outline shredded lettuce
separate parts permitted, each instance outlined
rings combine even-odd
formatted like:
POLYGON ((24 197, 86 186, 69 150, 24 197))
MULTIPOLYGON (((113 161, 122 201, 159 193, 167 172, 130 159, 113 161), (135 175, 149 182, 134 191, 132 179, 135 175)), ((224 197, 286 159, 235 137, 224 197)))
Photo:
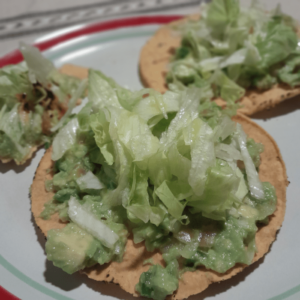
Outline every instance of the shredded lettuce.
POLYGON ((89 170, 86 174, 80 177, 76 180, 76 182, 81 190, 88 190, 90 189, 95 190, 99 190, 104 188, 104 186, 100 181, 97 176, 96 176, 90 171, 89 170))
POLYGON ((155 191, 156 194, 159 198, 164 204, 167 207, 168 211, 174 218, 179 219, 181 218, 184 207, 184 205, 177 200, 168 186, 165 180, 155 191))
POLYGON ((61 74, 55 68, 51 61, 42 56, 38 49, 32 46, 21 43, 20 48, 25 61, 17 65, 12 65, 6 66, 0 70, 0 157, 7 160, 13 159, 18 164, 22 164, 31 156, 33 151, 38 147, 44 144, 49 147, 53 137, 58 128, 64 125, 69 119, 71 111, 76 103, 77 99, 81 98, 85 91, 84 81, 81 85, 79 79, 69 76, 61 74))
POLYGON ((30 150, 30 148, 25 146, 25 147, 20 144, 21 139, 24 132, 22 126, 22 125, 19 114, 18 115, 19 104, 15 104, 15 105, 11 111, 7 112, 6 111, 6 105, 3 106, 1 111, 0 114, 0 130, 5 133, 8 138, 13 142, 14 146, 22 156, 26 156, 27 154, 30 150))
POLYGON ((57 160, 61 158, 67 150, 71 148, 74 144, 76 141, 76 134, 79 126, 78 119, 74 118, 68 122, 59 132, 56 136, 53 141, 53 147, 52 158, 53 160, 57 160))
POLYGON ((246 136, 240 124, 237 124, 237 128, 238 134, 237 138, 239 145, 241 153, 245 166, 250 191, 253 197, 259 199, 264 197, 264 193, 261 182, 260 181, 254 164, 248 151, 246 141, 246 136))
POLYGON ((118 240, 118 235, 105 224, 96 218, 91 213, 84 209, 84 208, 73 196, 69 201, 69 208, 68 213, 72 221, 100 240, 102 244, 111 249, 118 240))
POLYGON ((293 87, 299 83, 299 76, 297 66, 299 65, 298 50, 299 39, 297 35, 296 22, 290 17, 282 13, 279 7, 268 13, 257 1, 253 1, 249 8, 245 9, 239 6, 239 0, 214 0, 207 4, 202 3, 200 12, 201 18, 197 21, 189 21, 174 28, 181 34, 182 39, 181 46, 177 49, 172 59, 166 79, 170 90, 181 90, 185 87, 197 86, 209 83, 214 96, 223 98, 231 106, 244 95, 244 88, 256 88, 260 90, 267 90, 280 81, 293 87))
POLYGON ((188 180, 193 190, 196 195, 201 196, 204 190, 204 186, 206 179, 206 173, 207 169, 215 163, 215 155, 213 137, 213 130, 206 123, 202 123, 198 132, 196 135, 195 139, 191 145, 191 167, 188 180))
POLYGON ((292 87, 294 87, 300 84, 300 74, 298 71, 300 64, 300 55, 299 50, 298 52, 289 56, 284 66, 279 70, 278 71, 278 75, 281 81, 285 83, 286 83, 292 87))
POLYGON ((25 61, 29 70, 29 77, 33 84, 34 83, 39 82, 43 85, 46 86, 49 82, 48 78, 50 74, 55 68, 52 62, 44 57, 37 48, 36 48, 22 42, 20 44, 20 51, 21 51, 25 61))
POLYGON ((71 114, 73 109, 76 105, 76 103, 84 93, 84 92, 86 89, 87 83, 87 79, 83 80, 82 81, 79 85, 77 90, 76 91, 72 96, 72 97, 69 101, 67 110, 63 116, 56 125, 51 128, 51 131, 54 132, 58 130, 65 122, 67 119, 71 114))

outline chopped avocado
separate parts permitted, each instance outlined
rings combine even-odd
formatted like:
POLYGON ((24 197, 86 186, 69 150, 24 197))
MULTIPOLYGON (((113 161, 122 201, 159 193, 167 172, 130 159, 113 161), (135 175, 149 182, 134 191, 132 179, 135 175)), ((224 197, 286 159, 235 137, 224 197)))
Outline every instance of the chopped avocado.
POLYGON ((88 233, 75 224, 70 222, 67 226, 62 229, 53 229, 48 232, 48 239, 46 243, 46 251, 48 260, 52 261, 55 266, 59 267, 69 274, 71 274, 91 264, 91 260, 97 249, 98 243, 93 237, 93 236, 88 233))
POLYGON ((68 189, 63 189, 58 191, 54 196, 54 200, 58 201, 58 202, 62 203, 69 200, 71 196, 78 197, 76 189, 72 189, 66 188, 68 189))
POLYGON ((41 218, 45 220, 47 220, 51 218, 51 214, 52 215, 56 212, 58 212, 59 216, 59 218, 62 222, 66 222, 70 220, 68 214, 68 202, 66 201, 62 203, 56 201, 56 200, 53 199, 44 204, 44 209, 40 215, 41 218))
POLYGON ((159 300, 163 300, 168 295, 172 294, 178 287, 178 263, 176 260, 171 262, 165 269, 160 265, 155 265, 150 267, 148 271, 143 273, 140 277, 139 283, 135 287, 138 292, 143 296, 154 299, 159 300))
POLYGON ((174 75, 185 84, 189 84, 193 82, 194 82, 194 78, 196 74, 195 70, 184 65, 178 65, 176 68, 175 66, 174 75))
POLYGON ((190 53, 190 49, 186 47, 182 46, 181 47, 176 49, 175 58, 176 59, 182 59, 184 58, 190 53))
POLYGON ((70 219, 68 213, 68 202, 63 202, 65 203, 58 204, 56 210, 57 210, 59 215, 59 219, 63 222, 67 222, 71 220, 70 219))
POLYGON ((253 258, 256 249, 255 244, 255 234, 257 229, 254 219, 236 218, 230 216, 227 221, 223 223, 221 231, 215 236, 213 244, 209 249, 202 248, 200 247, 196 253, 191 257, 189 258, 189 262, 194 264, 194 266, 204 265, 208 269, 214 270, 220 273, 224 273, 238 262, 246 264, 250 264, 253 258))
POLYGON ((264 193, 264 198, 262 199, 257 199, 253 197, 249 194, 249 198, 246 198, 246 203, 255 208, 258 212, 258 217, 257 215, 256 220, 261 221, 265 220, 269 215, 273 214, 276 208, 277 200, 276 191, 274 187, 268 182, 263 182, 262 185, 263 185, 264 193))
POLYGON ((51 215, 55 213, 56 211, 57 204, 52 201, 54 200, 51 200, 47 202, 44 205, 44 209, 40 215, 41 218, 45 220, 46 220, 50 219, 51 215))
POLYGON ((256 168, 258 168, 260 164, 260 153, 262 153, 264 149, 264 147, 261 143, 257 143, 251 138, 250 137, 247 141, 247 148, 250 155, 256 168))

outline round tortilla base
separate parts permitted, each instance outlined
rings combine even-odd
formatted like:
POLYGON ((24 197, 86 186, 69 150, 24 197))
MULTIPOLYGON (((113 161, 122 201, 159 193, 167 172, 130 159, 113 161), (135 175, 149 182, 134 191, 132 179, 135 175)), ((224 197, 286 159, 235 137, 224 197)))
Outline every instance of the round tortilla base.
MULTIPOLYGON (((166 84, 165 79, 170 61, 175 52, 175 49, 179 47, 181 43, 181 38, 179 34, 174 32, 173 26, 185 22, 189 19, 198 20, 199 16, 193 15, 178 21, 172 22, 168 25, 161 27, 147 42, 142 49, 139 62, 140 76, 144 86, 152 88, 162 93, 166 92, 168 88, 166 84)), ((259 91, 254 89, 246 91, 245 96, 239 100, 242 106, 238 111, 247 115, 252 115, 260 111, 271 108, 285 100, 300 94, 300 87, 291 88, 286 84, 278 84, 266 91, 259 91)), ((215 99, 217 104, 223 107, 226 107, 226 102, 220 98, 215 99)), ((300 28, 298 34, 299 36, 300 28)))
MULTIPOLYGON (((242 115, 237 115, 233 119, 242 125, 246 133, 256 141, 264 144, 265 150, 261 155, 261 162, 259 173, 261 181, 268 181, 276 188, 277 200, 277 207, 275 212, 270 218, 269 224, 260 228, 256 234, 256 238, 257 252, 254 257, 253 262, 257 261, 267 253, 283 221, 285 212, 287 178, 285 166, 278 148, 272 137, 265 131, 255 123, 248 118, 242 115)), ((161 255, 158 251, 151 253, 146 250, 143 243, 135 245, 130 237, 126 246, 126 250, 122 263, 113 262, 101 266, 99 265, 82 271, 90 278, 99 281, 113 282, 120 285, 122 289, 136 296, 135 285, 139 282, 139 278, 142 273, 148 270, 149 265, 143 265, 144 260, 152 257, 155 263, 163 263, 161 255)), ((46 237, 48 230, 55 228, 63 228, 66 224, 59 221, 58 214, 54 214, 49 220, 44 220, 39 217, 44 208, 44 204, 52 198, 54 194, 45 190, 45 180, 50 180, 54 174, 48 171, 52 168, 53 163, 51 159, 52 151, 50 147, 46 152, 39 165, 31 188, 32 212, 36 222, 46 237)), ((170 298, 177 299, 183 299, 195 294, 199 293, 207 288, 211 283, 226 280, 244 269, 246 265, 238 264, 223 274, 202 268, 194 272, 185 272, 179 283, 179 287, 170 298)))

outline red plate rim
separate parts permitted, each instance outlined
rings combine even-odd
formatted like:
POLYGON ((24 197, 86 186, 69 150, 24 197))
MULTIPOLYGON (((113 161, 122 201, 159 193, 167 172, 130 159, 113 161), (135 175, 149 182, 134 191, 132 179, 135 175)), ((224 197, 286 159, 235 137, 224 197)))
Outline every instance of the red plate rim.
POLYGON ((0 299, 5 300, 21 300, 15 296, 14 295, 10 293, 6 290, 0 285, 0 299))
MULTIPOLYGON (((158 15, 154 16, 140 16, 127 18, 117 19, 101 22, 99 22, 83 26, 82 28, 68 32, 69 33, 62 34, 48 40, 34 44, 35 47, 39 48, 40 52, 46 50, 56 45, 69 40, 75 38, 82 36, 120 28, 138 26, 154 24, 165 24, 179 19, 183 17, 182 15, 158 15)), ((17 49, 0 58, 0 67, 11 64, 16 64, 23 61, 23 57, 20 51, 17 49)))

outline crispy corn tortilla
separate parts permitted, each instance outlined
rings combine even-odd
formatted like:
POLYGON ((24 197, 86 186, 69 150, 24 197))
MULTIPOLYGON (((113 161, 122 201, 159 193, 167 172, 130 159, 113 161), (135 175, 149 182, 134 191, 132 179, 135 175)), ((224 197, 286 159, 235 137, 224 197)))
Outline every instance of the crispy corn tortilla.
MULTIPOLYGON (((161 27, 147 42, 142 49, 140 55, 139 66, 141 79, 145 87, 150 87, 162 93, 167 92, 167 87, 165 79, 168 69, 168 65, 172 56, 174 55, 175 49, 179 47, 181 43, 181 39, 180 35, 175 33, 172 27, 186 21, 188 19, 196 19, 200 17, 194 15, 187 18, 173 22, 166 26, 161 27)), ((255 89, 247 90, 245 96, 239 100, 242 106, 238 111, 247 115, 252 115, 262 110, 269 109, 286 100, 300 94, 300 87, 291 88, 286 84, 281 83, 275 85, 269 90, 263 92, 255 89)), ((226 106, 226 102, 220 98, 216 99, 216 103, 222 107, 226 106)))
MULTIPOLYGON (((60 72, 64 74, 82 79, 86 78, 88 73, 88 69, 80 68, 76 67, 72 65, 63 65, 59 70, 60 72)), ((35 152, 40 145, 36 145, 31 147, 30 151, 26 157, 24 158, 22 162, 16 162, 17 165, 21 165, 23 164, 32 157, 35 152)), ((5 163, 7 163, 13 160, 12 158, 2 157, 0 155, 0 162, 5 163)), ((79 98, 76 104, 78 105, 82 102, 81 101, 79 98)), ((48 122, 47 124, 43 124, 43 126, 48 126, 48 122)), ((49 131, 49 128, 46 128, 46 131, 49 131)))
MULTIPOLYGON (((285 166, 278 147, 272 137, 263 129, 248 118, 241 114, 234 117, 234 120, 242 125, 245 132, 257 142, 263 143, 265 147, 265 151, 261 154, 261 162, 259 173, 261 181, 268 181, 275 187, 278 201, 276 211, 270 218, 269 224, 260 228, 256 234, 256 243, 258 252, 254 256, 253 263, 265 255, 269 250, 270 246, 275 239, 277 231, 280 229, 284 218, 286 202, 286 194, 287 178, 285 166)), ((101 266, 99 265, 82 271, 89 277, 97 281, 113 282, 120 285, 122 289, 136 296, 135 286, 138 282, 141 274, 149 269, 149 265, 142 265, 145 259, 152 258, 157 263, 162 263, 162 258, 161 254, 157 252, 151 253, 146 250, 143 242, 135 245, 130 237, 129 238, 122 263, 112 262, 101 266)), ((39 165, 36 172, 31 189, 32 212, 37 224, 45 236, 47 236, 47 231, 54 228, 62 228, 67 224, 60 221, 57 213, 53 215, 49 220, 44 220, 39 217, 44 208, 44 204, 53 198, 54 194, 45 190, 45 180, 50 180, 54 174, 48 171, 52 169, 53 163, 51 159, 52 150, 50 147, 46 152, 39 165)), ((180 281, 178 290, 173 294, 172 299, 183 299, 195 294, 199 293, 207 288, 211 283, 225 280, 242 271, 247 265, 238 264, 223 274, 208 270, 203 267, 194 272, 186 272, 180 281)))

